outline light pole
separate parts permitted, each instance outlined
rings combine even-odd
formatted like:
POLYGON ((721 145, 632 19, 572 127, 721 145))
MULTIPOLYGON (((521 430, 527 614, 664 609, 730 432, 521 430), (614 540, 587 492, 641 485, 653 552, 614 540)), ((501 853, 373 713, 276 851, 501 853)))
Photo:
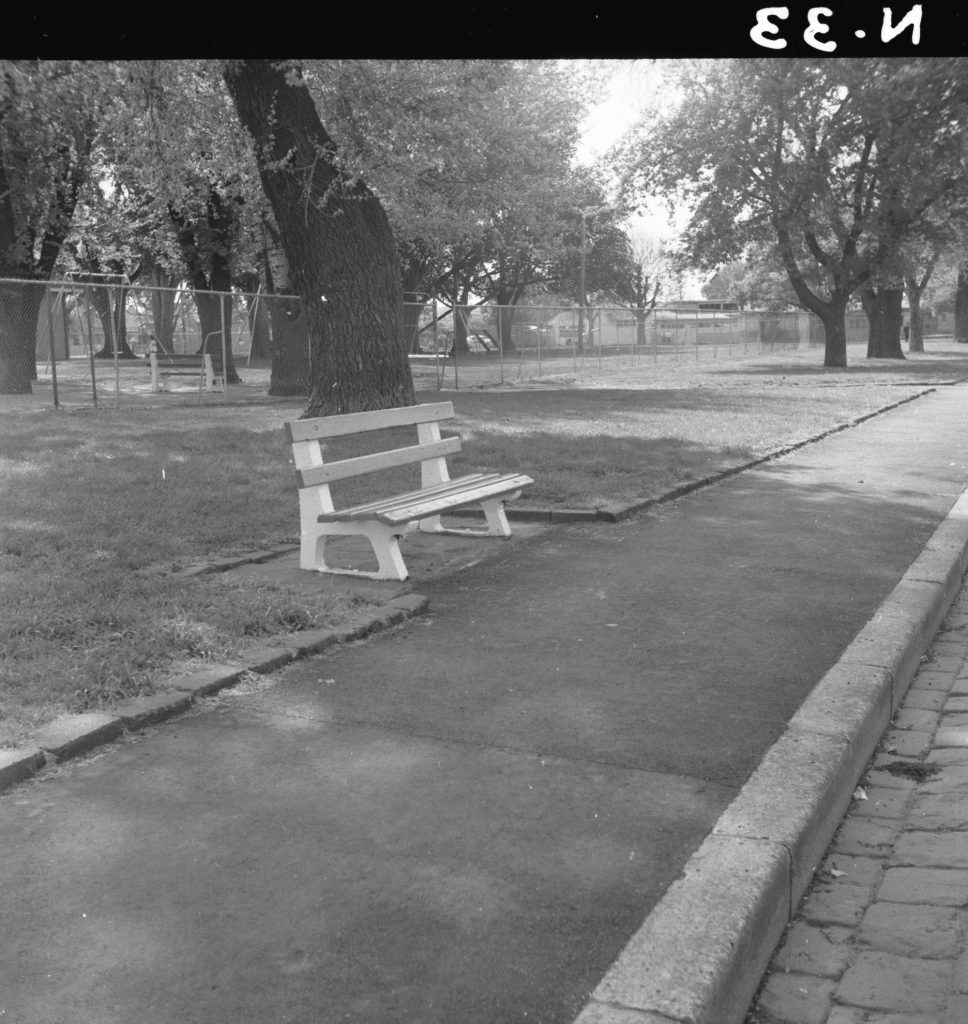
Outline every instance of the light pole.
POLYGON ((596 216, 601 213, 613 210, 614 206, 609 203, 598 207, 579 209, 581 223, 580 244, 579 316, 578 335, 578 351, 583 352, 584 348, 584 336, 586 293, 585 281, 586 273, 586 224, 587 218, 596 216))

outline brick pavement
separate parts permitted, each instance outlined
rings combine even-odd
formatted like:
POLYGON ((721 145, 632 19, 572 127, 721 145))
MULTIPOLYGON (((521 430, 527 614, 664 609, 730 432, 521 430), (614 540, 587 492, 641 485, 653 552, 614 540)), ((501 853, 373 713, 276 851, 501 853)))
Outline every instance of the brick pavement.
POLYGON ((865 775, 848 812, 776 952, 747 1018, 747 1024, 967 1024, 968 1012, 968 586, 963 586, 865 775))

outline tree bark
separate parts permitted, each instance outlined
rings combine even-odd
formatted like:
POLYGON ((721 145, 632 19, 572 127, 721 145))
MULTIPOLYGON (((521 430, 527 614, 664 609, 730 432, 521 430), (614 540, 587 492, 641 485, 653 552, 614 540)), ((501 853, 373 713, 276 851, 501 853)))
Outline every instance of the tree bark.
POLYGON ((163 351, 173 352, 175 315, 175 279, 160 267, 154 266, 148 274, 149 284, 153 286, 149 292, 154 336, 163 351))
POLYGON ((831 290, 829 298, 825 301, 809 289, 797 264, 786 223, 779 221, 774 221, 778 239, 778 250, 797 298, 801 307, 817 315, 824 327, 825 356, 823 366, 833 368, 847 367, 845 314, 851 288, 842 286, 842 280, 831 290))
POLYGON ((845 296, 840 302, 827 304, 825 309, 821 311, 813 310, 821 321, 824 331, 825 356, 823 365, 827 367, 842 368, 847 366, 846 345, 846 327, 845 316, 847 300, 845 296))
POLYGON ((212 188, 206 198, 206 228, 211 241, 208 245, 203 244, 195 225, 186 215, 169 205, 169 215, 176 228, 176 235, 192 286, 200 323, 201 337, 198 351, 210 354, 217 373, 222 371, 223 330, 225 359, 224 375, 227 384, 242 383, 235 368, 232 350, 232 313, 230 260, 231 232, 235 215, 233 205, 212 188))
POLYGON ((516 351, 513 334, 513 328, 517 311, 517 305, 498 305, 498 329, 502 352, 509 353, 516 351))
POLYGON ((348 181, 337 166, 335 147, 320 120, 310 93, 294 69, 287 71, 270 60, 228 61, 223 75, 242 122, 252 135, 263 188, 269 200, 307 320, 312 347, 312 392, 305 416, 329 415, 414 404, 415 397, 402 331, 402 294, 396 245, 382 204, 364 183, 348 181))
POLYGON ((4 151, 0 144, 0 277, 37 282, 36 286, 28 284, 0 284, 0 394, 31 394, 31 382, 36 379, 36 323, 46 285, 70 226, 78 194, 85 177, 85 163, 91 140, 85 136, 73 159, 66 161, 62 175, 54 180, 48 204, 50 214, 36 255, 36 234, 31 227, 18 231, 14 209, 14 189, 24 186, 7 175, 4 151))
POLYGON ((44 282, 0 281, 0 394, 31 394, 32 382, 36 377, 36 336, 38 317, 46 286, 44 282))
POLYGON ((897 285, 879 287, 866 287, 861 294, 861 301, 869 322, 869 329, 867 358, 881 358, 904 359, 904 354, 901 348, 903 288, 897 285))
POLYGON ((468 297, 466 289, 462 297, 456 297, 453 308, 454 329, 453 336, 453 352, 460 354, 469 354, 470 350, 467 339, 467 325, 469 317, 469 308, 466 304, 468 297))
POLYGON ((270 357, 271 349, 271 341, 269 321, 265 294, 261 292, 246 295, 246 313, 250 334, 250 346, 249 359, 266 359, 270 357))
POLYGON ((309 349, 308 325, 301 301, 298 296, 272 295, 265 298, 271 326, 272 355, 269 394, 275 396, 309 396, 312 391, 312 370, 309 349))
POLYGON ((954 339, 957 343, 968 344, 968 264, 961 263, 958 270, 954 307, 954 339))
POLYGON ((924 319, 921 304, 921 297, 927 282, 927 274, 921 283, 912 276, 908 275, 905 279, 905 290, 907 294, 910 314, 909 325, 908 352, 924 353, 924 319))
POLYGON ((130 359, 137 358, 127 342, 127 326, 125 312, 126 288, 94 285, 89 288, 88 294, 101 322, 104 335, 104 343, 101 349, 95 353, 95 358, 113 360, 116 348, 119 359, 130 359))

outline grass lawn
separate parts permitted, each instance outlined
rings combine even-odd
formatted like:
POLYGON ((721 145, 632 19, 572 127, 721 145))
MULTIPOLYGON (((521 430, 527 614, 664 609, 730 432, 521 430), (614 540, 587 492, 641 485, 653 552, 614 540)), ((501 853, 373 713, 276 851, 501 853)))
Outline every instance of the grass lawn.
MULTIPOLYGON (((173 663, 225 659, 249 639, 337 623, 358 606, 321 588, 315 600, 277 588, 231 587, 222 579, 179 577, 174 570, 197 561, 297 541, 298 523, 295 483, 281 424, 299 415, 303 403, 139 405, 132 402, 119 409, 42 410, 25 407, 0 413, 0 747, 21 744, 34 727, 62 712, 108 707, 122 698, 152 692, 152 679, 173 663)), ((465 448, 453 470, 522 470, 537 480, 523 505, 592 509, 607 502, 633 502, 807 438, 919 392, 932 383, 968 375, 968 358, 951 345, 948 350, 904 362, 824 372, 817 351, 695 367, 557 379, 534 386, 420 395, 420 401, 454 400, 465 448)), ((342 501, 365 495, 350 484, 342 501)))

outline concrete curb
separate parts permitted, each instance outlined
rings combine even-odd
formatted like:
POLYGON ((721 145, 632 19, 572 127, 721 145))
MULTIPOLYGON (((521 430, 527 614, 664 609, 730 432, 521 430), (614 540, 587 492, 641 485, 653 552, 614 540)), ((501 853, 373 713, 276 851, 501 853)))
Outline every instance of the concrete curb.
MULTIPOLYGON (((655 497, 627 504, 616 502, 609 503, 594 509, 554 509, 505 507, 507 516, 510 521, 553 523, 602 521, 616 523, 655 506, 680 498, 745 471, 776 460, 817 442, 932 393, 941 385, 935 385, 815 435, 779 448, 762 456, 727 468, 694 481, 677 486, 655 497)), ((455 515, 483 519, 483 514, 478 508, 456 510, 455 515)))
POLYGON ((812 692, 693 856, 602 979, 575 1024, 741 1024, 775 948, 850 804, 854 789, 907 690, 968 570, 968 491, 967 487, 890 595, 812 692))
MULTIPOLYGON (((732 466, 694 481, 676 486, 658 496, 630 503, 611 502, 594 509, 579 509, 519 508, 509 505, 504 509, 510 521, 556 524, 579 522, 599 522, 618 523, 652 507, 670 502, 750 469, 783 457, 835 434, 859 425, 868 420, 932 393, 944 384, 933 386, 818 434, 775 450, 755 459, 732 466)), ((191 565, 179 570, 175 575, 182 577, 191 577, 226 571, 248 564, 264 562, 299 550, 298 544, 284 544, 274 548, 191 565)), ((484 519, 482 510, 474 507, 455 510, 453 515, 477 519, 484 519)))
POLYGON ((339 627, 304 631, 290 636, 284 645, 259 645, 248 648, 236 663, 210 665, 196 672, 159 680, 159 693, 122 702, 108 714, 90 712, 59 717, 34 733, 29 748, 0 751, 0 792, 38 773, 46 766, 60 763, 115 740, 127 732, 134 732, 186 712, 199 699, 234 685, 246 673, 267 674, 299 658, 317 654, 336 644, 356 640, 424 613, 429 605, 429 598, 411 592, 392 599, 372 612, 361 613, 339 627))

